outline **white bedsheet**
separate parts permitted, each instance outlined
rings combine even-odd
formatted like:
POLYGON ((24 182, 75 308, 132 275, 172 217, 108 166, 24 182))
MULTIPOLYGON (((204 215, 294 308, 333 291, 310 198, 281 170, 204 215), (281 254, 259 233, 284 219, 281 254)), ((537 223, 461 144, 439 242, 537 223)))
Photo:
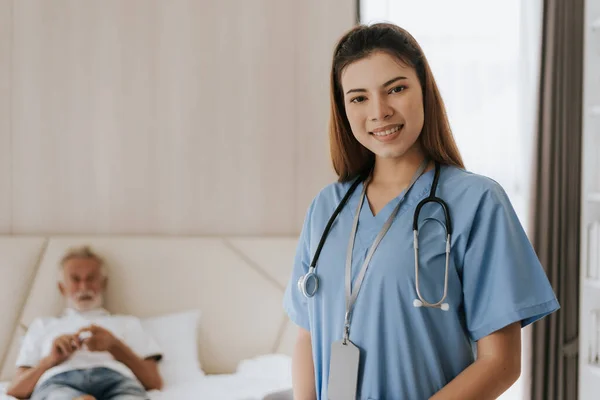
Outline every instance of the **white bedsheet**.
MULTIPOLYGON (((195 379, 169 386, 160 391, 153 391, 149 393, 151 400, 177 400, 181 399, 192 400, 198 399, 205 400, 263 400, 267 398, 271 400, 291 400, 291 360, 288 356, 276 355, 267 355, 243 361, 239 365, 235 374, 225 375, 211 375, 199 376, 195 379)), ((14 400, 14 398, 6 395, 5 390, 8 383, 0 383, 0 400, 14 400)))
MULTIPOLYGON (((204 376, 201 381, 182 384, 166 388, 162 391, 150 391, 150 400, 172 400, 181 399, 192 400, 196 399, 207 400, 263 400, 268 395, 272 395, 282 399, 292 399, 291 394, 288 394, 290 386, 275 385, 269 381, 262 381, 255 379, 242 377, 235 375, 226 375, 222 376, 204 376)), ((15 400, 15 398, 5 394, 0 389, 0 400, 15 400)), ((0 386, 4 390, 7 385, 4 381, 0 386)))
POLYGON ((178 385, 174 387, 166 388, 162 391, 154 391, 150 392, 150 399, 155 400, 191 399, 214 400, 263 400, 267 395, 279 392, 284 392, 290 389, 292 385, 279 383, 269 379, 263 379, 252 377, 245 377, 237 374, 230 375, 204 376, 201 380, 178 385))

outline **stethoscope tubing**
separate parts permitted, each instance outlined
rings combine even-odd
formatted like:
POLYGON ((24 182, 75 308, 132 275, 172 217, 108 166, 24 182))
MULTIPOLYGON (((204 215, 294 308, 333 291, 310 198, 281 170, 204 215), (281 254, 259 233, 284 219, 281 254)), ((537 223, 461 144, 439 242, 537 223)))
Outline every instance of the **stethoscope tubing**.
MULTIPOLYGON (((452 224, 448 206, 442 199, 436 196, 437 186, 439 181, 440 171, 440 165, 436 161, 435 168, 434 178, 429 196, 419 202, 415 210, 413 218, 413 232, 415 259, 415 286, 418 299, 414 299, 413 306, 420 307, 439 308, 443 310, 449 310, 449 305, 443 301, 447 298, 449 271, 449 264, 451 244, 452 224), (434 203, 440 205, 443 211, 445 219, 446 246, 445 257, 444 291, 441 299, 436 302, 432 303, 427 302, 423 297, 420 290, 419 274, 418 235, 418 223, 421 210, 427 203, 434 203)), ((342 199, 329 219, 319 241, 318 245, 310 265, 309 270, 298 282, 299 289, 305 297, 310 298, 317 293, 319 285, 319 280, 316 271, 317 262, 327 237, 336 218, 348 201, 350 197, 358 186, 366 177, 361 176, 355 180, 342 199), (310 281, 313 281, 310 287, 310 281)))

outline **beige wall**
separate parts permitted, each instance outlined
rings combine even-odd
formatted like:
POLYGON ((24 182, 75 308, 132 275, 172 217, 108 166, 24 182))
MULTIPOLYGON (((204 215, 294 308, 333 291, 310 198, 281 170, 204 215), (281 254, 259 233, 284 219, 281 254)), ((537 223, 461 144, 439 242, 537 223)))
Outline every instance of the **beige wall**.
POLYGON ((171 0, 167 1, 129 0, 0 0, 0 91, 0 117, 0 219, 0 233, 128 233, 261 235, 298 233, 309 202, 320 188, 334 179, 329 160, 327 136, 328 104, 328 72, 333 44, 354 22, 355 0, 302 1, 290 0, 171 0))
POLYGON ((11 34, 11 21, 10 17, 11 11, 11 0, 0 0, 0 233, 7 233, 10 229, 10 201, 11 197, 10 188, 11 175, 10 124, 10 84, 11 34))

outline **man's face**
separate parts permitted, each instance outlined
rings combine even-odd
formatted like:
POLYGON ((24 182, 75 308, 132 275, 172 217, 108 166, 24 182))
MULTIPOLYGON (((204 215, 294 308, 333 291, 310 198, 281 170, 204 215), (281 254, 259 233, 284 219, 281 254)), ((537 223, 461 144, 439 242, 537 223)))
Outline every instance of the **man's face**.
POLYGON ((68 307, 74 308, 79 311, 86 311, 101 307, 103 303, 103 293, 106 286, 106 277, 102 276, 101 267, 97 260, 90 258, 73 258, 66 261, 63 267, 63 280, 59 284, 59 288, 63 296, 66 297, 68 307))

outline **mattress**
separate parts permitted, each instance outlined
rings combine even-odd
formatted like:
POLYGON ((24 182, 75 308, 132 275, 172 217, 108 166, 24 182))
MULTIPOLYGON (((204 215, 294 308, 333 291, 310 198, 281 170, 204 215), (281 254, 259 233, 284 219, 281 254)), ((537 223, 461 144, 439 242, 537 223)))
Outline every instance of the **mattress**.
MULTIPOLYGON (((175 400, 181 399, 192 400, 196 399, 207 400, 292 400, 291 363, 291 358, 280 355, 266 355, 254 359, 242 361, 234 374, 200 375, 193 379, 182 380, 173 385, 168 385, 160 391, 149 391, 150 400, 175 400)), ((1 382, 0 387, 0 400, 15 400, 15 398, 4 394, 9 382, 1 382)))

